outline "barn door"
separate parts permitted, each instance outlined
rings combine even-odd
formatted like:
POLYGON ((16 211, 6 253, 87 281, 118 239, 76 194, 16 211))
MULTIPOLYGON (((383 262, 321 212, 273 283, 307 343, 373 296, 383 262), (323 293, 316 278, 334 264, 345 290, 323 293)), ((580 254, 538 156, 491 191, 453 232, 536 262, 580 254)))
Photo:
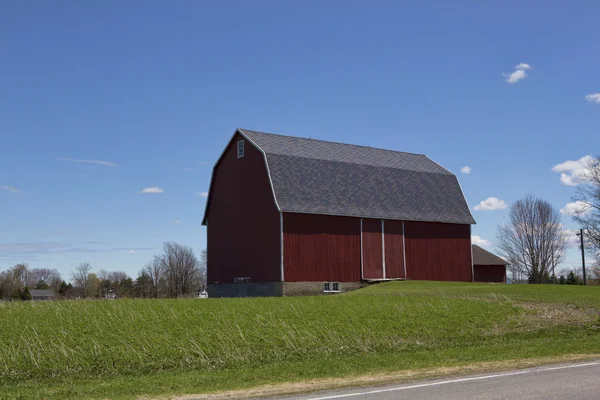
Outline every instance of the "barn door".
POLYGON ((384 224, 384 232, 383 236, 385 259, 385 275, 387 279, 402 279, 406 278, 404 264, 405 259, 404 246, 404 240, 403 225, 402 221, 396 221, 386 220, 384 224))
POLYGON ((362 278, 365 280, 380 280, 385 279, 384 262, 383 237, 382 233, 383 229, 383 221, 375 219, 365 219, 361 219, 361 238, 362 260, 362 278))

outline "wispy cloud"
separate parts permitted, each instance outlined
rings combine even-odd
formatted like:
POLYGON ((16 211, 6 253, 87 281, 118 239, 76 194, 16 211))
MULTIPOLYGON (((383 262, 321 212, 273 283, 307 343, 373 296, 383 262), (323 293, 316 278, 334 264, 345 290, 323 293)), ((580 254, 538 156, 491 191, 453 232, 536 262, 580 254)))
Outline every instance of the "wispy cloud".
POLYGON ((83 244, 92 245, 103 245, 107 244, 107 243, 100 241, 88 241, 83 244))
POLYGON ((466 174, 470 174, 472 172, 472 168, 468 166, 463 166, 465 167, 462 167, 460 171, 462 172, 460 173, 466 174))
POLYGON ((97 160, 93 160, 77 159, 60 157, 56 159, 62 161, 66 161, 78 163, 95 164, 110 167, 114 167, 119 166, 115 163, 109 162, 110 161, 97 160))
POLYGON ((600 92, 598 93, 594 93, 588 94, 585 96, 585 100, 589 102, 600 104, 600 92))
POLYGON ((587 155, 577 160, 569 160, 559 164, 555 165, 552 169, 554 172, 561 173, 560 180, 564 185, 571 186, 575 186, 588 180, 589 172, 589 168, 593 161, 593 157, 591 155, 587 155))
POLYGON ((521 63, 517 65, 516 64, 515 69, 520 70, 529 70, 533 68, 528 64, 526 63, 521 63))
POLYGON ((481 211, 487 211, 498 210, 507 208, 507 205, 505 201, 497 198, 495 197, 490 197, 485 200, 482 201, 474 207, 474 210, 481 211))
POLYGON ((591 205, 585 202, 577 200, 579 201, 567 203, 564 208, 560 208, 560 213, 564 215, 569 215, 573 216, 578 215, 584 215, 590 212, 592 209, 591 205))
POLYGON ((520 81, 528 76, 529 75, 525 72, 532 69, 531 65, 524 63, 519 63, 519 64, 515 66, 515 70, 511 73, 507 73, 503 74, 506 78, 506 82, 510 84, 514 84, 520 81))
POLYGON ((42 237, 58 237, 75 236, 79 236, 86 235, 89 233, 87 232, 82 232, 68 231, 64 231, 62 232, 49 232, 39 233, 35 236, 42 237))
POLYGON ((21 190, 11 186, 0 186, 0 191, 2 190, 7 191, 11 193, 17 193, 21 192, 21 190))
POLYGON ((199 192, 198 191, 197 196, 203 197, 207 197, 208 196, 208 192, 199 192))
POLYGON ((487 246, 491 243, 487 240, 483 239, 479 236, 475 235, 473 235, 472 234, 471 239, 472 244, 479 245, 477 246, 483 247, 487 246))
POLYGON ((180 224, 183 223, 179 220, 175 220, 174 219, 173 224, 180 224))
POLYGON ((132 249, 127 252, 131 254, 136 253, 136 250, 135 249, 132 249))
POLYGON ((138 247, 134 248, 128 247, 98 248, 73 247, 69 244, 54 242, 14 242, 10 243, 0 243, 0 252, 6 257, 10 257, 16 259, 24 258, 25 257, 46 254, 91 253, 120 252, 127 251, 155 250, 152 248, 144 248, 138 247))
POLYGON ((143 189, 138 193, 147 194, 159 194, 164 193, 164 189, 159 187, 158 187, 154 186, 156 187, 148 187, 143 189))

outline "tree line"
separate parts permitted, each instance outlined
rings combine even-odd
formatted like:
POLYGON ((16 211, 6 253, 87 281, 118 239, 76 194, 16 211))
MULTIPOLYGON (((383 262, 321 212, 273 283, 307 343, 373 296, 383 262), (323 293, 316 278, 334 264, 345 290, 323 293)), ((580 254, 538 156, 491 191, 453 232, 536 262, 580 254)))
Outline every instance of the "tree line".
POLYGON ((70 275, 70 281, 65 280, 56 269, 40 268, 31 268, 25 263, 18 264, 0 274, 0 300, 31 300, 31 289, 52 289, 58 298, 69 299, 84 299, 145 298, 192 297, 206 286, 207 253, 204 249, 198 259, 190 247, 173 242, 164 242, 162 253, 154 256, 152 261, 145 265, 134 279, 122 271, 108 271, 101 269, 95 273, 91 264, 86 262, 80 263, 70 275))
MULTIPOLYGON (((561 264, 568 246, 569 238, 574 234, 565 230, 562 224, 560 211, 548 202, 533 195, 529 195, 513 203, 510 208, 507 220, 498 227, 495 245, 503 257, 507 260, 513 279, 536 283, 581 284, 581 267, 574 270, 562 269, 557 276, 556 267, 561 264)), ((584 245, 588 257, 587 274, 590 279, 600 280, 600 158, 593 158, 586 167, 582 177, 584 182, 577 190, 572 200, 579 206, 571 217, 583 229, 584 245)))

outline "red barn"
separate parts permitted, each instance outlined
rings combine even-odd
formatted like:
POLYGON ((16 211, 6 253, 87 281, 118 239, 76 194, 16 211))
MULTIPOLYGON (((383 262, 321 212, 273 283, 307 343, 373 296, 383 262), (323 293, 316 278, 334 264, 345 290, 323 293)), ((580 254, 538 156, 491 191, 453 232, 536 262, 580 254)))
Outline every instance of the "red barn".
POLYGON ((474 282, 483 282, 506 283, 506 269, 508 265, 508 262, 492 253, 476 245, 473 245, 474 282))
POLYGON ((284 295, 343 291, 357 288, 367 282, 405 279, 459 281, 473 281, 470 225, 475 223, 455 175, 423 155, 238 129, 214 166, 203 222, 207 227, 208 289, 211 296, 243 296, 284 295))

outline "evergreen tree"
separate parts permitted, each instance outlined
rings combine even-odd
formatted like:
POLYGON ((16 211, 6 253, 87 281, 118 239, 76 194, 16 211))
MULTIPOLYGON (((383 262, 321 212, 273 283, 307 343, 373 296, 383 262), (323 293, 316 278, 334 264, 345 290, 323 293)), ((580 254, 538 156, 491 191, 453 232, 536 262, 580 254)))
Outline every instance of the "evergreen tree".
POLYGON ((41 281, 38 281, 36 286, 35 289, 39 289, 44 290, 49 288, 49 285, 43 280, 39 280, 41 281))
POLYGON ((566 282, 566 284, 571 285, 580 285, 581 283, 581 279, 576 275, 574 271, 571 271, 568 276, 566 282))
POLYGON ((26 301, 32 300, 32 296, 31 295, 28 287, 25 287, 21 293, 21 300, 26 301))

